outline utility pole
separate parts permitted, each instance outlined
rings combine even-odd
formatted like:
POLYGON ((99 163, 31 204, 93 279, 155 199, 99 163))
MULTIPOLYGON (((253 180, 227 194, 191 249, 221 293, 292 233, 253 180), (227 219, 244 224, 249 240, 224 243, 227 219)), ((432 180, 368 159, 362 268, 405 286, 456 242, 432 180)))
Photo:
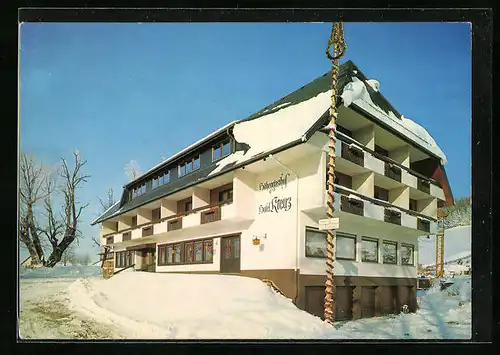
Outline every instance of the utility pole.
POLYGON ((436 278, 444 277, 444 242, 445 224, 444 222, 447 215, 442 209, 438 209, 437 217, 438 217, 437 223, 436 244, 436 253, 435 264, 436 278))
MULTIPOLYGON (((334 217, 334 194, 335 160, 335 131, 336 129, 335 120, 338 115, 336 111, 338 74, 339 68, 339 60, 344 54, 347 48, 344 38, 343 27, 343 22, 336 22, 332 24, 332 29, 326 52, 327 57, 332 63, 332 87, 329 131, 329 150, 328 173, 328 201, 327 216, 331 221, 334 217)), ((335 294, 335 288, 333 274, 335 229, 330 226, 327 230, 327 249, 326 272, 325 292, 324 313, 325 319, 329 324, 333 324, 334 320, 335 294)))

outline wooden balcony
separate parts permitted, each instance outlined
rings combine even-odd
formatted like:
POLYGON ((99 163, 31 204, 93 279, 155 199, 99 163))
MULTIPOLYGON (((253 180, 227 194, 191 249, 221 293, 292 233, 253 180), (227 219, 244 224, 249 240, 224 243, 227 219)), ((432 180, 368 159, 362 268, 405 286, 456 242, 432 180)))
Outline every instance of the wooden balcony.
POLYGON ((401 225, 401 213, 390 209, 386 208, 384 212, 384 221, 388 223, 396 224, 397 225, 401 225))
POLYGON ((221 220, 221 208, 218 206, 215 207, 210 209, 211 210, 203 211, 200 213, 201 219, 201 224, 211 223, 212 222, 221 220))
POLYGON ((354 199, 350 199, 346 196, 342 194, 340 203, 341 201, 340 208, 341 206, 341 211, 358 215, 363 216, 364 214, 364 202, 359 200, 354 199))
POLYGON ((127 241, 131 240, 131 235, 132 235, 131 231, 127 231, 129 232, 122 233, 122 241, 127 241))
POLYGON ((401 182, 401 177, 402 173, 401 172, 401 168, 395 165, 388 162, 385 162, 385 176, 386 176, 396 181, 401 182))
POLYGON ((417 220, 417 229, 425 232, 430 233, 430 221, 419 218, 417 220))
POLYGON ((417 189, 428 194, 430 194, 430 182, 426 180, 420 179, 418 179, 417 184, 417 189))
POLYGON ((342 142, 341 149, 341 157, 354 163, 361 166, 364 166, 364 152, 351 146, 344 142, 342 142))
POLYGON ((182 217, 179 217, 179 218, 171 220, 167 222, 167 230, 168 232, 176 230, 182 229, 182 217))
POLYGON ((142 237, 144 237, 148 236, 153 235, 153 227, 152 225, 147 227, 142 228, 142 237))

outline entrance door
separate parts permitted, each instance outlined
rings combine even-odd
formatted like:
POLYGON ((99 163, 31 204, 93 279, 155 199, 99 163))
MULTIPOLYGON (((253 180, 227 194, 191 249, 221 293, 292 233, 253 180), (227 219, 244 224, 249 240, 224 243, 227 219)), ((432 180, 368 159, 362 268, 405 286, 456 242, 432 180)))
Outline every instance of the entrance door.
POLYGON ((221 250, 221 273, 240 273, 240 237, 238 234, 237 236, 223 237, 221 240, 222 247, 221 250))

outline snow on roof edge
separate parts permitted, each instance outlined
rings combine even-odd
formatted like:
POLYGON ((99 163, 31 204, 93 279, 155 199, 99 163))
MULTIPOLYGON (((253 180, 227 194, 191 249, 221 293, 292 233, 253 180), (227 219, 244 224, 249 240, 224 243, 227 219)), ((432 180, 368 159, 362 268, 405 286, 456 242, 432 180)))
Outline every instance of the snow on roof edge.
POLYGON ((111 209, 115 206, 121 201, 119 200, 117 201, 111 206, 107 209, 91 222, 91 226, 92 225, 96 224, 97 219, 98 220, 104 215, 111 209))

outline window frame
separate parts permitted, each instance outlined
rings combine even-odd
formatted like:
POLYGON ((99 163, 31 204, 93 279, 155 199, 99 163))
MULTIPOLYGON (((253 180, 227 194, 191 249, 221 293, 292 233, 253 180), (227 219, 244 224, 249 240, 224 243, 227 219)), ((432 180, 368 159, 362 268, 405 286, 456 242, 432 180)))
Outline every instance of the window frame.
POLYGON ((133 251, 129 251, 125 250, 123 251, 118 251, 114 253, 115 261, 115 268, 125 268, 130 266, 134 264, 133 259, 133 251))
POLYGON ((168 170, 155 176, 152 180, 152 189, 155 189, 166 184, 170 182, 170 171, 168 170), (156 182, 156 187, 155 184, 155 180, 156 182))
POLYGON ((360 258, 361 262, 368 263, 379 263, 379 253, 380 243, 378 239, 372 237, 362 236, 361 240, 360 251, 360 258), (376 261, 370 260, 363 260, 363 252, 362 254, 363 248, 363 241, 371 242, 375 242, 377 244, 376 257, 376 261))
POLYGON ((327 238, 327 233, 322 231, 317 228, 306 226, 305 234, 304 236, 304 240, 305 256, 310 258, 314 258, 323 259, 327 258, 327 255, 323 256, 313 255, 308 255, 307 242, 307 232, 313 232, 323 234, 325 235, 325 242, 327 246, 327 241, 326 236, 327 238))
POLYGON ((158 245, 158 253, 163 253, 166 255, 163 262, 159 257, 158 262, 158 266, 190 265, 199 264, 214 264, 213 252, 214 238, 204 238, 198 239, 189 240, 166 244, 158 245), (177 245, 180 245, 180 252, 181 258, 180 262, 175 262, 175 257, 176 253, 172 253, 172 262, 169 262, 168 257, 168 251, 170 247, 173 251, 177 245), (196 244, 198 244, 201 243, 202 249, 201 261, 196 261, 196 244), (212 248, 211 259, 207 260, 206 246, 210 243, 212 248), (187 246, 192 245, 192 251, 193 261, 189 261, 187 253, 188 249, 187 246))
MULTIPOLYGON (((337 248, 335 244, 335 259, 342 260, 356 261, 357 255, 356 244, 357 246, 357 239, 356 235, 352 234, 339 232, 340 233, 336 233, 336 240, 339 236, 342 238, 350 239, 354 240, 354 256, 355 257, 351 258, 340 257, 336 255, 338 249, 337 248)), ((337 243, 337 240, 334 242, 337 243)))
POLYGON ((146 182, 141 183, 143 184, 138 185, 134 188, 132 188, 132 199, 140 196, 146 193, 146 182))
POLYGON ((218 202, 221 203, 232 201, 233 201, 233 187, 229 187, 231 188, 227 188, 218 192, 218 202), (228 199, 225 200, 221 198, 224 193, 228 192, 228 199), (229 198, 229 194, 231 195, 229 198))
POLYGON ((221 142, 216 145, 212 146, 212 162, 215 162, 224 158, 225 157, 230 155, 232 151, 232 144, 230 139, 227 139, 221 142), (215 151, 216 149, 220 149, 220 156, 217 158, 215 158, 215 151), (226 154, 224 154, 224 146, 227 146, 225 145, 229 145, 229 152, 226 154))
POLYGON ((187 175, 192 173, 197 170, 200 169, 201 165, 201 156, 202 155, 199 154, 195 155, 191 158, 178 165, 178 176, 179 178, 187 175), (199 161, 198 166, 199 167, 195 167, 195 161, 199 161), (187 166, 190 165, 191 167, 189 173, 187 170, 187 166), (184 172, 185 173, 181 174, 181 169, 184 168, 184 172))
POLYGON ((411 254, 412 263, 404 263, 403 261, 402 254, 403 254, 401 251, 401 265, 408 266, 415 266, 415 259, 414 255, 415 249, 415 245, 402 243, 401 245, 401 249, 405 248, 403 247, 407 247, 411 248, 412 253, 411 254))
POLYGON ((382 251, 381 249, 382 255, 382 263, 388 265, 397 265, 398 263, 398 244, 396 241, 386 240, 382 240, 382 251), (384 257, 384 250, 383 248, 384 244, 396 245, 396 249, 395 262, 393 263, 389 262, 385 262, 384 257))

